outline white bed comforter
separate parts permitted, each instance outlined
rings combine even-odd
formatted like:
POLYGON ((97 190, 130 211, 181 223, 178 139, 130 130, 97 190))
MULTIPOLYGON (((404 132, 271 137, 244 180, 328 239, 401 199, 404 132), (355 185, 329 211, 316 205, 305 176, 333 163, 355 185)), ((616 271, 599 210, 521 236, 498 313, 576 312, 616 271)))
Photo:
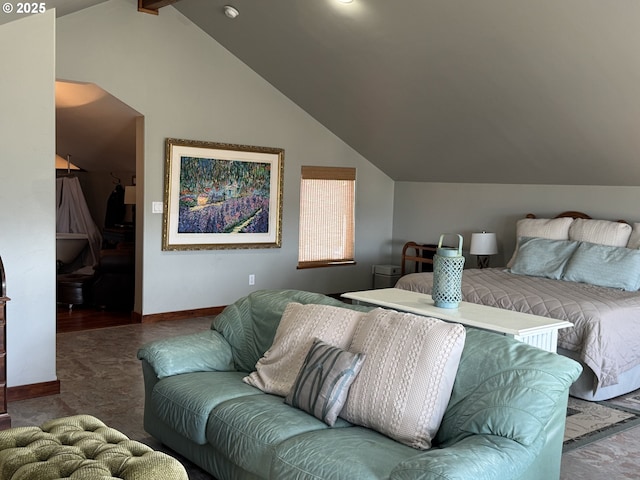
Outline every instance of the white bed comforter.
MULTIPOLYGON (((580 358, 595 374, 599 387, 618 384, 618 375, 640 364, 640 292, 631 292, 579 283, 513 274, 501 268, 463 270, 462 292, 464 301, 569 321, 574 327, 559 330, 558 347, 579 353, 580 358)), ((397 288, 430 294, 432 286, 432 273, 417 273, 404 276, 395 284, 397 288)))

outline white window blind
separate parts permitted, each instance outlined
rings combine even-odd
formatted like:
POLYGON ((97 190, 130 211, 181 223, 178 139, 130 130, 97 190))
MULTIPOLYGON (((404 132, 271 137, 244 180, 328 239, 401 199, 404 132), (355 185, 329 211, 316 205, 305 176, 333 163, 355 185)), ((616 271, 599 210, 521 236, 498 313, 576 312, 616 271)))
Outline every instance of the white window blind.
POLYGON ((354 263, 354 221, 355 199, 355 168, 302 166, 300 204, 300 230, 298 268, 306 268, 354 263))

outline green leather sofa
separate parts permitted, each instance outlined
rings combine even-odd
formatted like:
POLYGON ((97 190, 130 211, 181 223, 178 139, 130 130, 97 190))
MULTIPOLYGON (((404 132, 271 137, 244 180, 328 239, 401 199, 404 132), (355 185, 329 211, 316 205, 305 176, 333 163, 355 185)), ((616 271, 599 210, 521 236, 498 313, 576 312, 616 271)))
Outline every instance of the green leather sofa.
POLYGON ((413 449, 372 430, 350 424, 339 417, 333 429, 309 414, 284 404, 282 397, 267 394, 241 381, 271 344, 282 313, 289 302, 328 304, 359 309, 367 307, 350 305, 320 294, 291 290, 263 290, 251 294, 226 308, 212 323, 211 330, 149 343, 139 350, 138 356, 142 361, 145 389, 144 427, 156 439, 209 472, 218 480, 235 479, 371 479, 550 480, 559 478, 563 436, 569 387, 582 371, 579 364, 565 357, 550 353, 493 333, 469 329, 450 401, 432 448, 425 451, 413 449))

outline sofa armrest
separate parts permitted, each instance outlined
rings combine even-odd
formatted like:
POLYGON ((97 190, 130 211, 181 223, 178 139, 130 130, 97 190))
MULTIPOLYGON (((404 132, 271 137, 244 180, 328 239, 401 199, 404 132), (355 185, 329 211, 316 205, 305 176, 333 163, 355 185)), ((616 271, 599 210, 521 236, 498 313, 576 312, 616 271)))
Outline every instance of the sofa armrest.
POLYGON ((434 480, 438 479, 457 480, 499 480, 519 478, 533 462, 539 449, 534 446, 527 447, 513 440, 503 437, 491 435, 472 435, 444 448, 433 448, 416 455, 402 462, 395 467, 390 477, 393 480, 434 480))
POLYGON ((138 350, 137 357, 141 360, 145 359, 154 370, 158 378, 162 378, 179 374, 204 371, 231 371, 235 370, 233 362, 231 347, 220 333, 212 330, 187 335, 179 336, 147 343, 138 350))

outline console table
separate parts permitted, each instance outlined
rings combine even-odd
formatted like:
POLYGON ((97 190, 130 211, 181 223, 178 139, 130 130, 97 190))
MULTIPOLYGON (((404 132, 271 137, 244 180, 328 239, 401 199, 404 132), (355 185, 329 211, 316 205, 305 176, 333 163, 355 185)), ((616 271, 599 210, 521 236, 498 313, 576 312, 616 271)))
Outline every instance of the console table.
POLYGON ((0 398, 0 431, 11 427, 11 420, 7 410, 7 394, 6 371, 6 302, 10 300, 6 295, 6 290, 5 273, 1 257, 0 260, 0 398))
POLYGON ((457 309, 436 308, 430 295, 396 288, 380 289, 345 293, 340 296, 359 303, 369 304, 436 318, 498 333, 512 337, 517 340, 537 347, 555 353, 557 348, 557 333, 559 329, 573 327, 570 322, 466 302, 461 302, 457 309))

